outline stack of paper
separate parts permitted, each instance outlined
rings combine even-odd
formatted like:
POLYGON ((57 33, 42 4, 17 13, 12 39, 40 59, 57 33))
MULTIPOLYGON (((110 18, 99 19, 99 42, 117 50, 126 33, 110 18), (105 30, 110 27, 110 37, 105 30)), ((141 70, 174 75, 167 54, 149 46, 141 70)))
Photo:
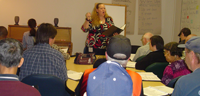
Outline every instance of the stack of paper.
POLYGON ((135 68, 136 62, 127 61, 129 62, 127 63, 126 67, 135 68))
POLYGON ((80 80, 83 73, 84 72, 78 72, 70 70, 69 71, 68 69, 67 74, 69 78, 69 79, 76 80, 80 80))
POLYGON ((156 75, 151 72, 136 72, 141 75, 142 79, 142 80, 147 81, 162 81, 156 76, 158 75, 156 75))
POLYGON ((159 96, 168 95, 172 93, 173 92, 173 88, 172 88, 165 86, 157 86, 153 87, 149 86, 149 87, 144 88, 144 95, 151 96, 159 96))

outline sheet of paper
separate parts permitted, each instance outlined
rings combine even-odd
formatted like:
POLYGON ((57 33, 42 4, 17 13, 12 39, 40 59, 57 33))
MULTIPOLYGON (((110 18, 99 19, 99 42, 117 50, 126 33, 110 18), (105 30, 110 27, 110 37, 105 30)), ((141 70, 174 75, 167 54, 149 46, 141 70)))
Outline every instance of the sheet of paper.
POLYGON ((166 86, 154 86, 154 88, 158 89, 164 92, 171 94, 172 93, 174 89, 166 86))
POLYGON ((126 67, 135 68, 136 62, 127 61, 129 62, 127 63, 126 67))
POLYGON ((69 78, 69 79, 76 80, 80 80, 83 73, 84 72, 78 72, 70 70, 67 70, 67 74, 69 78))
POLYGON ((156 76, 158 75, 156 75, 151 72, 136 72, 141 75, 142 79, 142 80, 147 81, 162 81, 156 76))
POLYGON ((135 54, 131 54, 130 58, 131 62, 135 56, 135 54))
POLYGON ((166 93, 151 87, 147 87, 145 88, 144 89, 144 95, 149 96, 158 96, 167 95, 169 93, 166 93))
POLYGON ((173 92, 173 88, 171 88, 164 86, 156 86, 152 87, 151 86, 144 88, 144 94, 148 96, 161 96, 171 94, 173 92))

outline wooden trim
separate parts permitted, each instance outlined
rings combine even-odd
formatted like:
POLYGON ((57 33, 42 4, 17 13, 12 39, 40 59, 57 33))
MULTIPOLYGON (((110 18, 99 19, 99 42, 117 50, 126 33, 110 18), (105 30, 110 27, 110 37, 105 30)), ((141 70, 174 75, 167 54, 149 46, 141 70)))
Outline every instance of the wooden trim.
MULTIPOLYGON (((71 56, 72 54, 72 50, 73 46, 71 40, 71 28, 69 27, 54 27, 57 29, 57 33, 55 43, 56 44, 59 46, 67 46, 69 47, 68 52, 71 56)), ((30 30, 28 26, 26 25, 8 25, 8 38, 13 38, 19 40, 21 43, 23 38, 23 33, 30 30)))
POLYGON ((54 27, 57 29, 71 29, 71 27, 54 27))
POLYGON ((8 25, 8 27, 29 27, 26 25, 8 25))

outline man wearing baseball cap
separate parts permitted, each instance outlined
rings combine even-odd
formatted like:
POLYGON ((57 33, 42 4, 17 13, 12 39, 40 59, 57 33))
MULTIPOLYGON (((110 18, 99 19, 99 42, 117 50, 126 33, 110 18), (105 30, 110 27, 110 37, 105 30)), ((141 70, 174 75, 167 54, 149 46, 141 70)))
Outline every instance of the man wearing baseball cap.
POLYGON ((173 96, 199 96, 200 94, 200 75, 199 77, 200 73, 200 37, 196 36, 191 37, 186 43, 185 46, 185 52, 186 56, 185 57, 185 61, 188 67, 192 72, 193 70, 193 73, 186 75, 180 78, 177 82, 175 86, 174 91, 172 95, 173 96))
POLYGON ((110 38, 109 43, 107 47, 107 51, 105 53, 107 61, 101 64, 98 68, 90 69, 85 70, 84 74, 82 78, 82 81, 79 82, 80 86, 81 86, 79 91, 81 96, 86 92, 86 87, 87 89, 87 95, 90 96, 132 96, 130 95, 137 96, 143 96, 142 80, 140 75, 137 73, 133 71, 127 70, 125 69, 131 53, 131 44, 129 39, 124 36, 120 35, 117 35, 110 38))
POLYGON ((180 37, 179 44, 185 44, 186 37, 191 34, 191 32, 189 28, 183 28, 178 35, 180 37))

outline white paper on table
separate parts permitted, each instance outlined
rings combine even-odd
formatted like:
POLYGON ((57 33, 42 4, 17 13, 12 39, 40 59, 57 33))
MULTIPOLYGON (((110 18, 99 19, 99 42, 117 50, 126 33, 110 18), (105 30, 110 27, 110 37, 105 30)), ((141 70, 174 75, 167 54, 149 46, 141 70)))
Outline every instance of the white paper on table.
POLYGON ((144 95, 151 96, 161 96, 171 94, 173 92, 173 88, 170 88, 166 86, 157 86, 153 87, 149 86, 149 87, 144 88, 144 95))
POLYGON ((69 78, 69 79, 76 80, 80 80, 83 73, 84 72, 78 72, 70 70, 67 70, 67 74, 69 78))
POLYGON ((131 62, 135 56, 135 54, 131 54, 130 58, 131 62))
POLYGON ((164 92, 171 94, 172 93, 174 89, 166 86, 154 86, 154 88, 158 89, 164 92))
POLYGON ((126 67, 135 68, 136 62, 134 62, 128 61, 126 67))
POLYGON ((142 79, 142 80, 147 81, 162 81, 157 77, 158 76, 152 73, 154 72, 136 72, 141 75, 142 79))

